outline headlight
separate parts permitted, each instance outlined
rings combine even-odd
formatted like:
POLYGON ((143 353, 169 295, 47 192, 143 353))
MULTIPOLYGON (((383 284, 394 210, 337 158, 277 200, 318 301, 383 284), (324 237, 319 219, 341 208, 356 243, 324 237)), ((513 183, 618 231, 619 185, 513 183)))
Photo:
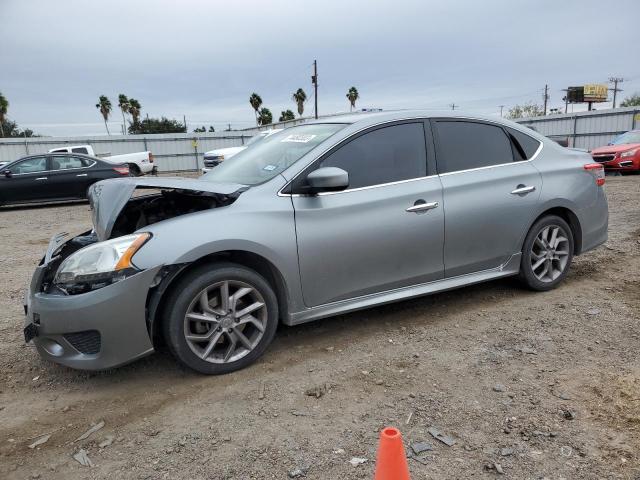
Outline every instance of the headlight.
POLYGON ((638 151, 638 149, 633 149, 635 150, 631 150, 621 153, 620 156, 621 158, 630 157, 634 156, 638 151))
POLYGON ((131 260, 133 256, 151 236, 150 232, 119 237, 114 239, 93 244, 79 250, 65 259, 59 267, 53 282, 66 290, 73 289, 75 293, 97 289, 121 280, 138 270, 131 260))

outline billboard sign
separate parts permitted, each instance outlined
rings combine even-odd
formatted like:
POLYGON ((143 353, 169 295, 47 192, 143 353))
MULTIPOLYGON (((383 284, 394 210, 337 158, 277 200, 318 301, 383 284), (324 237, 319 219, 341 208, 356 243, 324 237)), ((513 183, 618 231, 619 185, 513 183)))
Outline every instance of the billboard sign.
POLYGON ((584 102, 603 102, 607 101, 608 92, 608 88, 607 84, 585 84, 584 87, 584 102))

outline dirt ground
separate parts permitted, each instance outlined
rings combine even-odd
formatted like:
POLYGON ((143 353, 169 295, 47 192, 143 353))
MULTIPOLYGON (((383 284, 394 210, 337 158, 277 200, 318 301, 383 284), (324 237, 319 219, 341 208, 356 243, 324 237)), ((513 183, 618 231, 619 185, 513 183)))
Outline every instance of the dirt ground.
POLYGON ((255 366, 223 377, 203 377, 179 367, 168 354, 162 352, 117 370, 99 373, 78 372, 41 361, 33 347, 23 345, 23 290, 51 235, 60 231, 73 231, 91 225, 87 204, 0 210, 0 217, 0 437, 0 478, 225 479, 307 478, 312 479, 372 479, 378 431, 385 425, 400 427, 408 453, 417 442, 427 442, 432 449, 408 459, 412 478, 640 479, 640 177, 607 178, 610 207, 610 236, 607 244, 576 259, 567 281, 554 291, 536 294, 522 289, 512 278, 289 328, 281 328, 273 345, 255 366), (456 440, 450 447, 429 435, 432 426, 456 440), (82 448, 94 466, 83 466, 72 457, 82 448), (81 441, 76 438, 103 420, 105 426, 81 441), (349 462, 354 456, 368 460, 355 466, 349 462), (45 443, 28 448, 45 435, 51 435, 45 443))

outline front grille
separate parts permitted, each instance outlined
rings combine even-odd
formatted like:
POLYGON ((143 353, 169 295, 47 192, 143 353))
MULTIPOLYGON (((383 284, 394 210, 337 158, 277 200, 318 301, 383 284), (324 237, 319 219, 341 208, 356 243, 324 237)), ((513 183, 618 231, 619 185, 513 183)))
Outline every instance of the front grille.
POLYGON ((85 331, 66 334, 63 336, 70 344, 80 352, 84 354, 96 354, 100 351, 101 345, 101 340, 100 333, 94 330, 85 331))
POLYGON ((593 155, 593 159, 598 162, 606 162, 610 161, 614 159, 615 155, 611 154, 612 155, 593 155))
POLYGON ((205 159, 204 163, 205 167, 213 168, 219 164, 219 161, 217 160, 211 160, 205 159))

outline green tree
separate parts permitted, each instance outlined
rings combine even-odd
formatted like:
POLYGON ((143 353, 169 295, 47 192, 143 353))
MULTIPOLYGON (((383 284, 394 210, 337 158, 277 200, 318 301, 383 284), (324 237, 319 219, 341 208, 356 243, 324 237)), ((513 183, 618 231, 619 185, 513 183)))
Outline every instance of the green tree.
POLYGON ((119 101, 118 105, 121 110, 123 119, 123 124, 126 125, 125 113, 126 114, 130 113, 129 112, 130 106, 129 100, 126 95, 122 94, 119 94, 119 98, 118 96, 119 101))
POLYGON ((108 127, 107 122, 112 110, 112 105, 109 99, 104 95, 99 96, 99 103, 96 104, 96 107, 100 112, 103 118, 108 135, 110 134, 108 127))
POLYGON ((259 110, 263 102, 261 98, 256 92, 252 93, 249 99, 250 105, 251 105, 255 112, 256 118, 256 122, 259 126, 260 122, 259 115, 259 110))
POLYGON ((267 125, 272 123, 273 119, 271 111, 267 108, 261 108, 259 112, 258 123, 260 125, 267 125))
POLYGON ((0 137, 4 137, 5 135, 4 125, 8 111, 9 103, 6 97, 0 92, 0 137))
POLYGON ((141 105, 138 100, 134 99, 135 98, 130 98, 129 101, 129 108, 128 112, 131 114, 132 118, 132 123, 134 124, 138 124, 141 113, 141 105))
POLYGON ((208 132, 213 133, 215 132, 215 130, 214 126, 212 126, 210 125, 208 132))
POLYGON ((640 106, 640 93, 635 93, 629 97, 625 98, 620 104, 621 107, 640 106))
POLYGON ((203 125, 202 127, 198 127, 193 130, 194 133, 202 133, 206 132, 206 129, 203 125))
POLYGON ((544 112, 542 106, 529 102, 522 105, 515 105, 509 109, 509 111, 505 117, 511 119, 524 118, 528 118, 533 117, 544 116, 544 112))
POLYGON ((359 93, 356 87, 352 86, 353 87, 350 87, 346 95, 346 97, 350 103, 350 111, 353 111, 353 108, 355 108, 356 101, 360 98, 359 93))
POLYGON ((31 129, 27 129, 21 130, 18 126, 16 122, 12 121, 5 117, 4 121, 0 122, 0 131, 2 131, 5 137, 34 137, 39 135, 34 133, 31 129))
POLYGON ((302 88, 300 88, 293 94, 292 98, 293 100, 297 105, 297 109, 299 116, 302 116, 304 109, 304 103, 307 99, 307 95, 306 94, 302 88))
POLYGON ((295 119, 295 115, 294 114, 291 110, 287 109, 286 111, 282 111, 280 116, 279 119, 280 122, 293 120, 295 119))
POLYGON ((130 134, 145 134, 168 133, 186 133, 187 129, 186 125, 174 119, 169 119, 163 116, 160 119, 147 117, 143 120, 131 124, 128 130, 130 134))

